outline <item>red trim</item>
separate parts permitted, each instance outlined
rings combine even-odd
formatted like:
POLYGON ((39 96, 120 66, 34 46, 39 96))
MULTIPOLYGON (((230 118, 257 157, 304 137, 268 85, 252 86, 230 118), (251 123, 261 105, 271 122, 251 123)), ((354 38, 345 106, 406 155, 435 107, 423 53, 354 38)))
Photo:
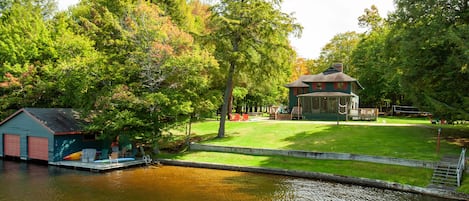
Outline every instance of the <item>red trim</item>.
POLYGON ((55 132, 54 135, 72 135, 79 134, 83 134, 83 132, 79 131, 73 131, 69 132, 55 132))
POLYGON ((316 90, 324 90, 326 85, 324 82, 315 82, 317 83, 312 83, 313 89, 316 90), (321 88, 318 88, 318 85, 321 85, 321 88))

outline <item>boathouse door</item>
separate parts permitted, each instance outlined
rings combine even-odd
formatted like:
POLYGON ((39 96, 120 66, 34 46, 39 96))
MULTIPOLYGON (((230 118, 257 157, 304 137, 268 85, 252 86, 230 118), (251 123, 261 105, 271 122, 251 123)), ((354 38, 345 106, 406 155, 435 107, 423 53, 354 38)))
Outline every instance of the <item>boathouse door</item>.
POLYGON ((5 133, 3 142, 5 143, 3 144, 4 150, 4 154, 5 156, 9 156, 20 157, 20 136, 18 135, 6 134, 5 133))
POLYGON ((35 159, 48 161, 49 157, 48 156, 48 138, 40 137, 29 136, 28 139, 28 158, 31 159, 35 159))

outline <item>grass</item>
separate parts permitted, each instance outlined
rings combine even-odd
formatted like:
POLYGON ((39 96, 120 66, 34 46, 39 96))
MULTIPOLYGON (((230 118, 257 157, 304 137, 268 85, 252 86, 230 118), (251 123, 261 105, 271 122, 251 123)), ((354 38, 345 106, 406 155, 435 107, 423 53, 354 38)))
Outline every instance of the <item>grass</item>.
POLYGON ((429 117, 401 117, 387 116, 385 117, 379 117, 376 122, 379 123, 384 123, 403 124, 416 124, 431 125, 431 123, 429 117))
POLYGON ((372 163, 353 161, 327 160, 315 160, 300 158, 277 156, 257 156, 228 153, 206 152, 191 152, 182 154, 164 154, 160 157, 172 159, 184 160, 232 165, 273 168, 295 170, 326 173, 340 175, 358 177, 364 177, 374 179, 383 180, 419 186, 424 186, 428 185, 432 175, 432 170, 430 169, 408 167, 393 165, 388 165, 372 163))
POLYGON ((194 124, 192 127, 194 134, 204 139, 201 143, 228 146, 235 146, 278 149, 299 150, 326 152, 351 153, 421 160, 426 160, 435 161, 440 159, 442 155, 458 155, 461 149, 457 141, 452 136, 446 135, 446 129, 443 129, 442 139, 440 141, 440 154, 436 153, 437 135, 437 128, 433 127, 407 127, 385 126, 347 125, 324 125, 307 122, 292 122, 265 121, 261 122, 227 122, 226 127, 226 133, 224 138, 215 138, 219 122, 207 122, 194 124))
MULTIPOLYGON (((411 124, 420 124, 425 126, 414 127, 404 126, 406 127, 386 126, 320 124, 316 122, 300 121, 276 121, 226 122, 225 138, 216 138, 219 122, 213 121, 200 122, 192 124, 192 137, 198 139, 202 143, 217 145, 278 149, 301 150, 327 152, 350 153, 411 159, 437 161, 444 155, 459 155, 462 146, 468 142, 469 132, 469 125, 458 126, 446 125, 431 125, 428 119, 416 118, 399 119, 395 118, 381 118, 376 122, 369 123, 383 125, 383 120, 390 124, 400 123, 411 124), (440 152, 436 154, 437 131, 439 127, 443 128, 440 143, 440 152)), ((432 174, 432 169, 417 168, 352 161, 322 160, 304 159, 280 156, 257 156, 225 153, 207 152, 189 152, 174 154, 164 154, 159 157, 183 160, 247 166, 277 168, 327 173, 383 180, 419 186, 427 186, 432 174)), ((462 185, 458 190, 469 194, 469 180, 464 177, 462 185)))

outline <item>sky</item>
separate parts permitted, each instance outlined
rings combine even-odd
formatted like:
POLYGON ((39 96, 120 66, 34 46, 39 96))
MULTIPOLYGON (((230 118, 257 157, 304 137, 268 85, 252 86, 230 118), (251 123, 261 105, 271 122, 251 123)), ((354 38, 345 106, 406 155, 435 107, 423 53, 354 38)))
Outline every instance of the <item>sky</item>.
MULTIPOLYGON (((395 10, 393 0, 284 0, 282 7, 283 12, 293 15, 297 20, 297 22, 303 26, 303 30, 301 38, 289 38, 293 47, 297 52, 298 56, 309 59, 315 59, 319 57, 321 49, 337 34, 349 31, 364 32, 366 29, 361 29, 358 25, 358 17, 364 14, 364 10, 372 5, 377 6, 378 10, 382 17, 386 17, 388 13, 395 10)), ((59 0, 59 9, 64 10, 69 6, 77 3, 80 0, 59 0)))
POLYGON ((297 52, 298 56, 303 58, 314 59, 318 58, 321 50, 335 35, 349 31, 364 32, 366 29, 361 29, 358 25, 358 17, 364 14, 364 10, 374 5, 377 7, 379 12, 382 17, 386 17, 388 13, 395 10, 393 0, 284 0, 282 7, 283 12, 288 13, 293 13, 293 15, 303 27, 302 37, 298 39, 294 38, 290 38, 291 44, 297 52))

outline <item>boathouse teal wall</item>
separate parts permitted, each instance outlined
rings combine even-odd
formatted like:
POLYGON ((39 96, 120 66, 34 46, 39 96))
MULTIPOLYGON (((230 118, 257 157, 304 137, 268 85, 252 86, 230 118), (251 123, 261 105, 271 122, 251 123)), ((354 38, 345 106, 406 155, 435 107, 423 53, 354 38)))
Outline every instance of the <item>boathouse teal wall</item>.
POLYGON ((63 159, 63 157, 81 150, 87 148, 101 149, 102 142, 99 140, 88 141, 84 140, 83 135, 78 134, 76 135, 55 135, 54 138, 53 143, 54 141, 53 150, 54 148, 52 159, 51 161, 59 161, 63 159))
POLYGON ((3 156, 3 144, 4 134, 20 135, 20 158, 24 160, 28 160, 27 143, 27 136, 43 137, 47 137, 49 141, 48 145, 49 155, 49 160, 51 157, 54 149, 50 142, 53 140, 53 136, 48 129, 32 118, 28 115, 24 113, 19 113, 18 115, 1 125, 0 126, 0 140, 1 138, 0 147, 0 155, 3 156))
POLYGON ((96 140, 85 140, 83 135, 78 133, 76 134, 72 134, 54 135, 53 131, 51 130, 42 123, 25 112, 20 112, 0 125, 0 157, 4 157, 4 135, 7 134, 20 136, 20 159, 25 160, 29 160, 28 155, 28 143, 27 141, 29 136, 48 138, 48 162, 54 162, 62 160, 63 157, 67 155, 81 150, 87 148, 92 148, 99 149, 103 146, 102 141, 96 140))

